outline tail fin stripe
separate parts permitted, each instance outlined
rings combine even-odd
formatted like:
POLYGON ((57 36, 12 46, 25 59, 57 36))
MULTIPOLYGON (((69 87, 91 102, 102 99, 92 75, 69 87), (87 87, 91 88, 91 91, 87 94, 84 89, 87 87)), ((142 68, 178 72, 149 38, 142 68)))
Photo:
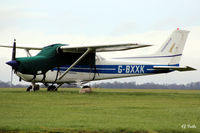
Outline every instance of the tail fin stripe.
POLYGON ((170 38, 161 51, 162 52, 163 52, 172 39, 170 38))

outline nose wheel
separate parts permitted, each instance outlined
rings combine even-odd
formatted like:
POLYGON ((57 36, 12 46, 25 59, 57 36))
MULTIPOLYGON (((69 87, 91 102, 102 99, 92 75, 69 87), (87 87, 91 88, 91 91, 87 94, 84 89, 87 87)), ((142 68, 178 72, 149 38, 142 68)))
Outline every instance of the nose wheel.
POLYGON ((29 92, 34 91, 38 91, 40 88, 41 87, 37 84, 32 84, 34 85, 30 85, 27 89, 26 91, 29 92))

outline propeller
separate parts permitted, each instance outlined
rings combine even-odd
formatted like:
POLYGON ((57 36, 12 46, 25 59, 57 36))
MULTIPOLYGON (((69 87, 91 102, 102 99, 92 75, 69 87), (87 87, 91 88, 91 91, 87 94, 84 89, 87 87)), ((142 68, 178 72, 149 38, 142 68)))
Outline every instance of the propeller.
POLYGON ((13 47, 12 56, 12 61, 15 60, 16 60, 16 39, 14 39, 13 47))
POLYGON ((12 53, 12 57, 11 61, 6 62, 6 64, 10 65, 12 67, 11 74, 10 88, 12 88, 13 75, 13 71, 16 69, 19 64, 16 60, 16 39, 14 39, 13 48, 12 53))

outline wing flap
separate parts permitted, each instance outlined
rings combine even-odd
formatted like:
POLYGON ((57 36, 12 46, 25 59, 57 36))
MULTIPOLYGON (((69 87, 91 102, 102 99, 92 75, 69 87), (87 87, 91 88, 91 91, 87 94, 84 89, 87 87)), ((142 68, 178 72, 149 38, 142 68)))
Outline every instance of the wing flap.
POLYGON ((174 70, 182 72, 187 71, 191 71, 196 70, 196 69, 189 66, 182 67, 172 66, 155 66, 152 68, 162 70, 174 70))
POLYGON ((133 49, 141 48, 146 47, 153 46, 151 45, 142 44, 132 43, 129 43, 125 44, 117 44, 101 45, 96 45, 90 46, 92 45, 82 46, 61 46, 60 49, 64 52, 82 53, 86 51, 89 48, 93 50, 93 51, 100 52, 118 51, 133 49))

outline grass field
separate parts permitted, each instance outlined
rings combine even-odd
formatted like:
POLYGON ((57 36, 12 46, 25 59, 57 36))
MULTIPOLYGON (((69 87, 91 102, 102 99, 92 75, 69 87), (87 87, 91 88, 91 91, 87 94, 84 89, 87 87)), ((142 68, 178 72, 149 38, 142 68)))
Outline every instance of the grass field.
POLYGON ((189 132, 200 133, 200 90, 154 90, 132 89, 94 89, 94 92, 90 94, 78 94, 79 89, 61 89, 57 92, 46 92, 46 90, 42 90, 38 92, 25 92, 25 89, 13 88, 14 89, 6 88, 0 88, 0 132, 60 132, 99 133, 116 133, 129 133, 133 132, 140 133, 191 133, 189 132))

